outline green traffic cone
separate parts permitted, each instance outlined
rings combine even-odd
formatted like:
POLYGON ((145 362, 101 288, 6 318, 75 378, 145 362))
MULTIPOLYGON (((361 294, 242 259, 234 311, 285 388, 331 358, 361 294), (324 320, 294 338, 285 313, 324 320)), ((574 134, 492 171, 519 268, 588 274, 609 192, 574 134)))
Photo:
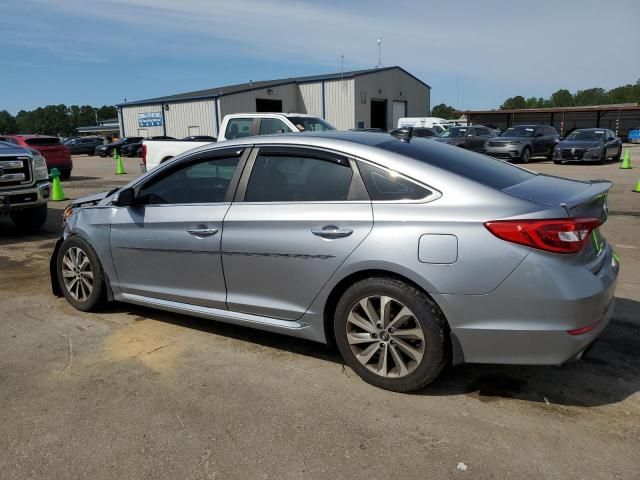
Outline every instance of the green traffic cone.
POLYGON ((118 175, 126 174, 121 156, 118 153, 116 158, 117 162, 117 166, 116 173, 118 175))
POLYGON ((624 154, 624 156, 620 169, 630 169, 632 168, 631 163, 631 159, 630 150, 631 149, 627 148, 624 154))
POLYGON ((639 179, 636 186, 634 190, 631 191, 635 193, 640 193, 640 179, 639 179))
POLYGON ((53 201, 60 201, 65 200, 65 196, 60 179, 60 171, 56 168, 51 169, 52 188, 51 199, 53 201))

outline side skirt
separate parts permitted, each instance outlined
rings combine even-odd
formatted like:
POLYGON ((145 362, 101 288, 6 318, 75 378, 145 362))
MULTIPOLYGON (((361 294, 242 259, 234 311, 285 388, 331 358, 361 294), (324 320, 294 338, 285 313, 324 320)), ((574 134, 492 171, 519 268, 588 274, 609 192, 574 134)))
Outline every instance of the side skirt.
POLYGON ((277 319, 244 313, 188 304, 127 293, 120 293, 115 299, 124 302, 181 314, 189 315, 257 329, 311 340, 318 341, 317 335, 308 323, 277 319))

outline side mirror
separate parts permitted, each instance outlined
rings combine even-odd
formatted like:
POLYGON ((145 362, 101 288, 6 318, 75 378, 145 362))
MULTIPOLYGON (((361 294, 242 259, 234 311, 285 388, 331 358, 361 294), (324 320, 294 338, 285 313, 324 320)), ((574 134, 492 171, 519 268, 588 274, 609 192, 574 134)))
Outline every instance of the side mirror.
POLYGON ((133 206, 135 199, 135 193, 134 189, 129 187, 121 190, 117 194, 117 195, 112 201, 113 205, 124 207, 133 206))

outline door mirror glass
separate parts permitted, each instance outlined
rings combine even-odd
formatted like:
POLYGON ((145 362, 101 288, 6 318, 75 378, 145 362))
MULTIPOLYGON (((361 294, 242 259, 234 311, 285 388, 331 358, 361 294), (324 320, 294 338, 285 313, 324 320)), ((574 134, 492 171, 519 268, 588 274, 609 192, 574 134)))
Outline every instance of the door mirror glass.
POLYGON ((113 199, 112 203, 117 206, 125 207, 132 206, 134 203, 135 197, 135 193, 134 189, 129 187, 121 190, 117 193, 116 197, 113 199))

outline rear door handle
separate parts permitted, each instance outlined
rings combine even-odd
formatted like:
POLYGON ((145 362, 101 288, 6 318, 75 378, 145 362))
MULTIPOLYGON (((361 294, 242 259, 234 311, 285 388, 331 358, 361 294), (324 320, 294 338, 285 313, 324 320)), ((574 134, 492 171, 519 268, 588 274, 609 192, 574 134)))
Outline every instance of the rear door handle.
POLYGON ((323 227, 313 228, 311 231, 314 235, 329 239, 334 239, 346 237, 353 233, 353 229, 341 229, 334 225, 329 225, 323 227))
POLYGON ((214 235, 218 232, 218 229, 214 228, 208 228, 204 226, 199 226, 193 229, 188 229, 187 231, 190 235, 201 238, 206 237, 208 237, 214 235))

